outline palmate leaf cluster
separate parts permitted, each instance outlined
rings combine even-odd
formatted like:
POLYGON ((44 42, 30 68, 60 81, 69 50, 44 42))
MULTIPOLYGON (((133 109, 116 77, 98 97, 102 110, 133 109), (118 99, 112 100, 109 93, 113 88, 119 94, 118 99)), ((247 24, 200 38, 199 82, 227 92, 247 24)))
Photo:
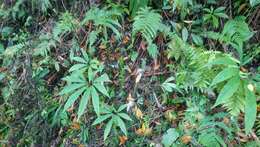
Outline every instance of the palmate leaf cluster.
POLYGON ((117 111, 114 107, 110 107, 105 105, 101 110, 102 115, 101 115, 94 121, 92 125, 96 125, 101 123, 109 119, 104 130, 104 140, 106 140, 110 132, 111 132, 112 126, 118 126, 123 133, 127 136, 127 129, 125 124, 123 120, 132 121, 132 119, 126 113, 122 112, 127 106, 128 105, 121 105, 117 111))
POLYGON ((77 114, 78 120, 80 117, 84 112, 87 107, 88 102, 91 99, 94 110, 98 116, 100 113, 100 99, 99 92, 103 95, 107 97, 109 97, 109 95, 107 91, 107 89, 104 85, 105 82, 109 82, 109 79, 107 74, 102 74, 101 75, 103 68, 102 65, 96 60, 89 60, 88 55, 82 50, 83 59, 82 57, 73 57, 72 60, 77 63, 75 64, 69 69, 70 75, 64 78, 64 79, 67 83, 67 84, 59 94, 62 95, 67 95, 69 96, 64 106, 64 110, 66 110, 70 108, 76 101, 76 100, 80 98, 82 100, 80 100, 77 114))

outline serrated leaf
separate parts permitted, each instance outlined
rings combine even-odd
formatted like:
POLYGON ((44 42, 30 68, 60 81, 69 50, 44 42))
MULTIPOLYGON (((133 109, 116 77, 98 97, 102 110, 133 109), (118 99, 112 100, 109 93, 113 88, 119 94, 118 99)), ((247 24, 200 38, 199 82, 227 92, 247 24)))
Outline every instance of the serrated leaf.
POLYGON ((221 90, 216 101, 216 102, 213 107, 215 107, 220 104, 225 103, 237 90, 240 84, 240 78, 239 76, 235 76, 231 78, 224 86, 221 90))
POLYGON ((218 74, 213 80, 211 86, 213 86, 230 78, 238 74, 239 74, 239 69, 234 67, 228 67, 226 68, 220 72, 218 74))
POLYGON ((104 131, 104 139, 105 141, 108 136, 111 130, 113 123, 113 119, 111 119, 106 125, 106 127, 104 131))
POLYGON ((79 119, 84 112, 87 106, 89 99, 90 95, 90 91, 88 88, 84 93, 82 97, 81 96, 81 100, 79 105, 78 114, 77 112, 78 116, 78 121, 79 119))
POLYGON ((72 106, 77 99, 84 91, 85 89, 86 91, 86 87, 84 87, 78 90, 72 94, 70 96, 64 106, 64 110, 66 110, 72 106))
POLYGON ((92 86, 91 89, 92 102, 94 109, 94 110, 98 116, 100 113, 100 106, 99 102, 100 104, 99 100, 99 96, 95 88, 92 86))
POLYGON ((254 123, 256 120, 257 108, 256 97, 254 93, 248 89, 247 84, 245 87, 245 93, 246 97, 245 104, 245 119, 244 117, 245 125, 245 131, 247 135, 250 132, 254 125, 254 123))

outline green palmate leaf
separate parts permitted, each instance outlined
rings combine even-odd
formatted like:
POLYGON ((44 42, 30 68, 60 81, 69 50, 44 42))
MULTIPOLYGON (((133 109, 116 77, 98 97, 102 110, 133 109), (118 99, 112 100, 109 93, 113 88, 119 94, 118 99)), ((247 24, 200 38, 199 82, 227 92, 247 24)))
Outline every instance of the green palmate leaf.
POLYGON ((88 101, 89 101, 90 93, 90 91, 87 87, 87 90, 86 90, 81 98, 80 104, 79 105, 78 114, 77 112, 78 116, 78 120, 82 114, 83 114, 85 109, 86 109, 88 101))
POLYGON ((107 114, 105 115, 99 116, 93 123, 92 125, 96 125, 104 121, 113 115, 111 114, 107 114))
POLYGON ((84 87, 78 90, 72 94, 71 95, 68 99, 64 106, 64 110, 66 110, 74 104, 74 103, 77 99, 86 89, 86 87, 84 87))
POLYGON ((78 83, 80 84, 73 84, 65 86, 61 92, 58 94, 61 95, 67 94, 75 90, 84 86, 86 84, 82 83, 78 83))
POLYGON ((104 85, 102 84, 104 83, 94 83, 95 88, 100 92, 106 96, 109 97, 109 95, 104 85))
POLYGON ((219 73, 218 74, 213 80, 211 86, 213 86, 230 78, 234 76, 239 74, 239 69, 235 67, 228 67, 226 68, 219 73))
POLYGON ((118 127, 119 125, 119 127, 124 134, 127 135, 127 131, 125 125, 125 124, 121 118, 117 116, 114 116, 114 120, 116 121, 117 125, 118 127))
POLYGON ((100 104, 99 100, 99 96, 95 88, 92 86, 91 89, 92 102, 93 104, 94 110, 98 116, 100 113, 100 106, 99 102, 100 104))
POLYGON ((119 113, 116 115, 119 115, 121 118, 131 121, 133 120, 125 113, 119 113))
POLYGON ((255 119, 256 121, 257 108, 256 97, 254 93, 252 92, 254 91, 249 90, 246 84, 245 89, 246 100, 245 103, 245 119, 244 117, 245 125, 245 131, 247 135, 251 130, 254 125, 255 119))
POLYGON ((240 84, 240 78, 239 76, 235 76, 229 80, 221 90, 217 99, 216 102, 213 107, 215 107, 220 104, 225 103, 237 90, 240 84))
POLYGON ((106 125, 106 127, 104 131, 104 139, 105 141, 108 136, 111 130, 113 123, 113 119, 111 119, 106 125))

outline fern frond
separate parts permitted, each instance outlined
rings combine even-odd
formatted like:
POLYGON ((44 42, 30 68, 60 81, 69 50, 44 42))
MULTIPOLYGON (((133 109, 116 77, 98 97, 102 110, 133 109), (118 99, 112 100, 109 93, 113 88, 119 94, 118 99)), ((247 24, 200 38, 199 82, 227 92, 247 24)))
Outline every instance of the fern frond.
POLYGON ((34 54, 35 55, 47 56, 51 49, 51 48, 56 46, 55 40, 53 40, 51 34, 41 34, 39 38, 40 42, 36 47, 34 54))
POLYGON ((140 32, 143 38, 148 42, 148 46, 147 51, 148 49, 148 54, 154 58, 156 58, 156 57, 158 53, 157 46, 153 43, 152 43, 153 41, 156 37, 158 32, 166 32, 167 28, 162 22, 162 18, 160 14, 156 13, 155 11, 148 7, 144 7, 146 8, 139 8, 141 9, 137 12, 137 16, 135 16, 133 26, 132 35, 134 38, 136 34, 140 32))
POLYGON ((137 16, 134 19, 133 27, 133 31, 132 32, 134 37, 138 32, 142 33, 142 35, 146 40, 148 43, 152 43, 152 42, 155 38, 157 35, 158 31, 162 31, 162 26, 163 26, 162 22, 162 18, 160 14, 156 13, 155 11, 150 9, 149 7, 144 7, 146 8, 141 8, 139 12, 138 10, 137 16))
POLYGON ((84 25, 90 21, 92 21, 94 25, 98 27, 98 26, 102 26, 110 29, 116 34, 117 38, 121 38, 119 37, 121 36, 119 30, 117 29, 122 27, 121 26, 118 21, 117 18, 123 16, 118 11, 112 10, 100 9, 95 7, 95 8, 90 9, 85 15, 85 16, 82 22, 81 21, 81 25, 84 25))
POLYGON ((260 139, 260 113, 257 117, 255 124, 255 128, 254 126, 256 134, 260 139))
POLYGON ((61 36, 67 33, 72 31, 76 28, 77 24, 77 20, 68 12, 65 12, 61 17, 59 21, 56 25, 53 30, 53 33, 54 39, 59 40, 60 36, 61 36))
POLYGON ((239 113, 244 111, 245 102, 245 98, 242 96, 236 95, 236 94, 231 97, 229 99, 223 106, 226 108, 231 115, 235 116, 239 115, 239 113))
POLYGON ((174 56, 175 60, 179 60, 181 56, 182 57, 180 63, 181 61, 182 66, 181 66, 176 70, 178 70, 177 74, 177 78, 176 78, 178 85, 181 85, 186 91, 195 89, 201 92, 202 92, 207 89, 211 81, 215 75, 215 71, 213 70, 208 70, 208 69, 205 65, 207 64, 209 59, 213 56, 215 56, 215 52, 211 51, 205 51, 204 49, 200 48, 196 48, 192 47, 186 43, 179 37, 175 35, 171 37, 173 38, 169 44, 168 57, 170 58, 174 56))

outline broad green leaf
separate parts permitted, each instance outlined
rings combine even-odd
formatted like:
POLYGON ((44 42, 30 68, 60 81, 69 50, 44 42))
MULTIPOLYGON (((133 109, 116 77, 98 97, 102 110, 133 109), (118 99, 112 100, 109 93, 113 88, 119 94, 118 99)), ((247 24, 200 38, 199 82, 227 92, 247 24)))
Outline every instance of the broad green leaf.
POLYGON ((71 95, 68 99, 66 103, 65 102, 64 110, 66 110, 72 106, 77 99, 86 89, 86 87, 84 87, 78 90, 72 94, 71 95))
POLYGON ((99 116, 93 123, 92 125, 96 125, 99 124, 107 119, 113 115, 111 114, 107 114, 105 115, 99 116))
POLYGON ((217 58, 211 62, 207 64, 210 65, 230 65, 237 66, 237 63, 241 63, 240 62, 232 57, 226 57, 228 56, 224 57, 217 58))
POLYGON ((245 123, 245 131, 247 135, 250 132, 254 125, 255 119, 256 121, 257 108, 256 97, 254 93, 252 93, 254 92, 248 89, 247 84, 245 87, 246 102, 245 100, 245 121, 244 119, 245 123))
POLYGON ((184 42, 186 42, 188 38, 188 31, 185 26, 182 30, 182 38, 184 42))
POLYGON ((121 118, 117 116, 114 116, 114 120, 118 123, 116 123, 118 127, 119 126, 122 132, 126 135, 127 135, 127 132, 125 124, 121 118))
POLYGON ((78 121, 80 117, 84 112, 85 108, 86 109, 89 99, 90 95, 90 91, 87 87, 87 90, 86 90, 81 98, 81 100, 79 105, 78 114, 77 112, 78 116, 78 121))
POLYGON ((95 88, 103 94, 108 97, 109 97, 109 95, 104 85, 100 83, 94 83, 95 88))
POLYGON ((4 47, 0 42, 0 53, 1 55, 4 51, 4 47))
POLYGON ((166 147, 171 147, 175 141, 176 141, 179 136, 179 133, 177 132, 175 128, 171 128, 167 130, 166 134, 163 135, 162 140, 162 144, 166 147))
POLYGON ((197 45, 203 45, 203 41, 201 37, 198 35, 192 33, 191 35, 193 42, 197 45))
POLYGON ((133 120, 125 113, 119 113, 116 115, 119 115, 121 118, 131 121, 133 120))
POLYGON ((94 110, 98 116, 100 113, 100 106, 99 102, 100 104, 99 100, 99 96, 95 88, 92 86, 91 89, 92 102, 94 109, 94 110))
POLYGON ((250 5, 253 7, 260 3, 260 0, 250 0, 250 5))
POLYGON ((218 74, 213 80, 211 86, 213 86, 230 78, 233 76, 238 75, 239 73, 239 69, 234 67, 228 67, 226 68, 220 72, 218 74))
POLYGON ((113 123, 113 119, 111 119, 106 125, 106 127, 104 131, 104 139, 105 141, 108 136, 111 130, 113 123))
POLYGON ((68 94, 69 93, 85 85, 86 84, 79 83, 81 84, 72 84, 65 86, 61 92, 58 94, 61 95, 68 94))
POLYGON ((62 79, 66 81, 69 83, 86 83, 86 80, 82 72, 80 71, 76 71, 72 72, 70 76, 67 76, 62 79))
POLYGON ((108 75, 106 74, 104 74, 100 76, 93 81, 97 83, 102 82, 109 82, 110 81, 108 75))
POLYGON ((89 68, 88 71, 88 78, 89 82, 93 81, 93 80, 95 76, 95 74, 91 68, 89 68))
POLYGON ((76 71, 74 70, 79 70, 87 66, 86 64, 76 64, 72 66, 69 70, 69 72, 76 71))
POLYGON ((117 112, 121 112, 123 110, 127 107, 127 104, 123 104, 125 105, 121 105, 118 109, 117 112))
POLYGON ((216 102, 213 107, 217 107, 216 106, 225 102, 236 92, 240 84, 240 78, 239 76, 235 76, 233 77, 229 80, 228 81, 221 90, 216 101, 216 102))

